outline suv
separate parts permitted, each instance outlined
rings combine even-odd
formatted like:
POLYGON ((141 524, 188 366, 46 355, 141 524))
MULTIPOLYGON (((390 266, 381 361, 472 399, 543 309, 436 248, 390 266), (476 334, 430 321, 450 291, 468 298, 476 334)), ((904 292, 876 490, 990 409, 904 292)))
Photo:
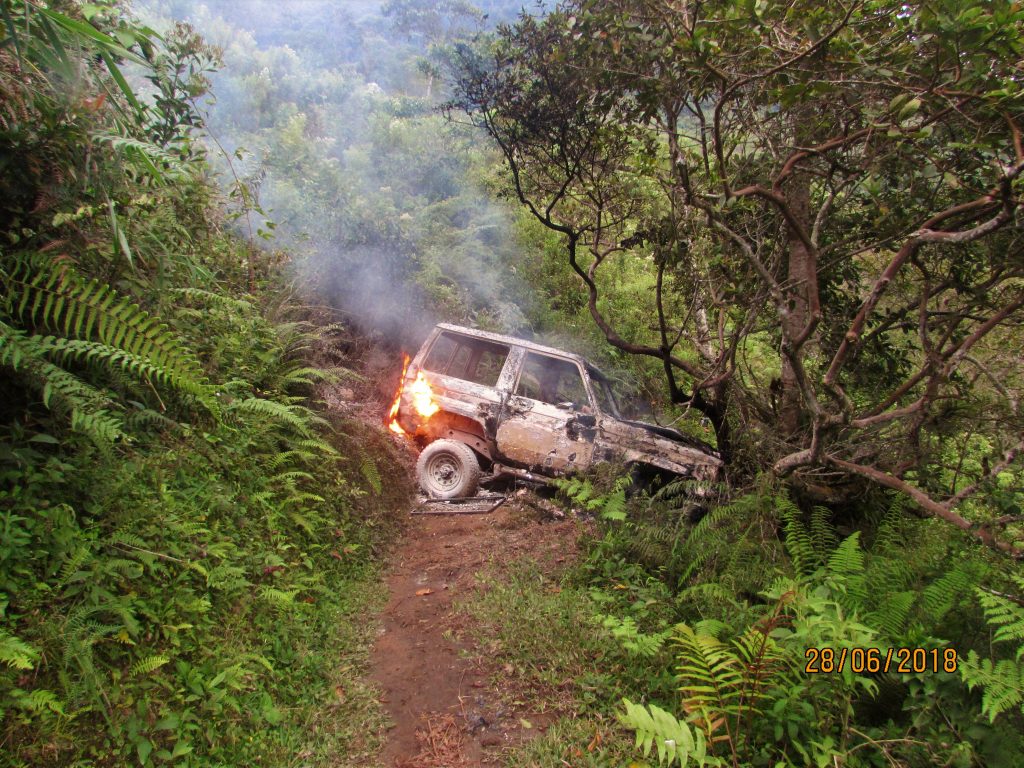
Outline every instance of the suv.
POLYGON ((718 478, 723 462, 710 446, 669 428, 623 419, 618 412, 608 379, 581 356, 520 339, 447 324, 438 324, 406 367, 390 417, 392 430, 412 436, 423 448, 416 466, 418 483, 427 494, 441 500, 475 495, 484 466, 495 476, 511 475, 534 480, 585 470, 597 462, 619 460, 632 467, 694 478, 702 489, 718 478))

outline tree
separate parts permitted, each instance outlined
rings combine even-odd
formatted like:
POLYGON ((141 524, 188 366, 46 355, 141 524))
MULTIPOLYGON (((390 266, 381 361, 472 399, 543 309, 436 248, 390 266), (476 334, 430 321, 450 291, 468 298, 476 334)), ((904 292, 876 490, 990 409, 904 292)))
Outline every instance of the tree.
POLYGON ((571 0, 541 21, 524 16, 484 54, 463 48, 450 111, 464 111, 494 139, 509 169, 514 194, 544 225, 563 235, 568 260, 581 279, 593 319, 614 347, 661 361, 669 397, 707 414, 733 472, 763 464, 818 500, 849 498, 866 482, 906 493, 923 510, 1019 556, 1021 551, 994 533, 995 526, 1020 522, 1015 514, 968 519, 963 501, 1016 467, 1024 439, 1019 403, 1020 361, 1006 346, 1019 343, 1024 297, 1024 265, 1017 222, 1024 157, 1019 124, 1024 101, 1020 80, 1023 15, 1012 2, 916 3, 873 1, 768 3, 571 0), (611 308, 616 286, 607 266, 616 262, 653 275, 649 331, 626 336, 623 314, 611 308), (973 457, 976 466, 945 461, 952 442, 980 436, 986 448, 973 457))

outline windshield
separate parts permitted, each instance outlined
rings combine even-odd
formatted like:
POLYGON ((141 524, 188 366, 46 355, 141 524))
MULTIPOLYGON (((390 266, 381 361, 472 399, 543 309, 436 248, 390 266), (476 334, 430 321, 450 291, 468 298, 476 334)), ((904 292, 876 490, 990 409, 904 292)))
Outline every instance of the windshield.
POLYGON ((616 418, 621 418, 610 382, 599 370, 588 364, 587 369, 591 382, 594 396, 601 411, 616 418))

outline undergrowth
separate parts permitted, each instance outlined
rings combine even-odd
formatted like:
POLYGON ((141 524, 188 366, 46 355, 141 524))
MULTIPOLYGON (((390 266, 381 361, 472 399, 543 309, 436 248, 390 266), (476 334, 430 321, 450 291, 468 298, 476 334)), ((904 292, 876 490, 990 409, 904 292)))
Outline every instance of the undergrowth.
POLYGON ((381 603, 374 553, 387 538, 409 489, 382 468, 394 459, 378 429, 319 415, 315 389, 348 374, 311 367, 306 358, 321 331, 290 316, 267 259, 222 229, 224 215, 209 184, 194 99, 203 94, 215 55, 184 25, 163 37, 133 22, 116 5, 5 3, 0 62, 0 185, 4 227, 0 241, 0 748, 0 766, 261 765, 364 763, 375 751, 381 715, 372 693, 359 681, 371 629, 365 617, 381 603), (159 105, 131 87, 120 70, 129 61, 159 97, 159 105))
POLYGON ((592 618, 620 648, 594 664, 597 674, 608 673, 605 703, 618 692, 619 702, 598 705, 595 711, 616 717, 635 736, 638 752, 657 764, 755 766, 840 764, 852 766, 1012 765, 1024 751, 1020 730, 1021 580, 1006 564, 930 521, 916 521, 905 513, 906 500, 897 495, 869 502, 856 518, 858 528, 823 506, 798 507, 784 488, 766 482, 733 500, 713 505, 694 523, 693 501, 670 487, 622 500, 619 486, 603 477, 559 484, 568 506, 594 514, 597 532, 585 543, 588 555, 566 579, 592 618), (883 660, 888 649, 919 649, 938 661, 939 669, 855 668, 812 673, 805 668, 817 658, 811 649, 825 649, 883 660))

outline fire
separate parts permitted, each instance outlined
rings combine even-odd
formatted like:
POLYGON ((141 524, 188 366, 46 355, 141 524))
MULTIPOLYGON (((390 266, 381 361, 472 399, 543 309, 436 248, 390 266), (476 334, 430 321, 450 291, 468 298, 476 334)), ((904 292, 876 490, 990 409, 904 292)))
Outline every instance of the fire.
POLYGON ((397 418, 402 392, 405 377, 410 359, 408 355, 403 355, 403 367, 399 382, 397 393, 388 414, 387 424, 389 429, 397 434, 404 435, 407 434, 398 423, 397 418))
POLYGON ((439 406, 433 401, 433 394, 431 388, 422 371, 419 371, 416 379, 410 388, 413 400, 413 406, 418 413, 425 418, 429 418, 439 410, 439 406))
MULTIPOLYGON (((434 402, 432 389, 423 372, 419 371, 414 381, 409 387, 413 407, 417 413, 425 419, 429 418, 439 410, 439 406, 434 402)), ((399 388, 388 414, 387 423, 389 429, 397 434, 404 435, 408 434, 399 424, 397 420, 407 370, 410 361, 408 355, 405 354, 399 388)))

